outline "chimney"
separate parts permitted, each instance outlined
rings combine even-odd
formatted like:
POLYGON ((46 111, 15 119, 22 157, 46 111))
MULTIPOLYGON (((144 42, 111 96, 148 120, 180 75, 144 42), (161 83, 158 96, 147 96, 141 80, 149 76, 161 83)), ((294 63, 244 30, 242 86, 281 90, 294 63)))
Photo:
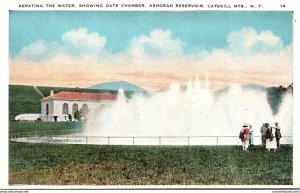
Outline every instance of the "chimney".
POLYGON ((54 94, 54 90, 50 90, 50 96, 51 98, 54 94))

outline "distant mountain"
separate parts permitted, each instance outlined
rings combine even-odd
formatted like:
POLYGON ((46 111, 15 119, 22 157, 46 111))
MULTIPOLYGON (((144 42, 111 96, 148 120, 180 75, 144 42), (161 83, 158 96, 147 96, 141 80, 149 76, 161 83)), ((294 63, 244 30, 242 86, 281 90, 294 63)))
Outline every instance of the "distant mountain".
POLYGON ((111 82, 101 83, 87 88, 90 89, 108 90, 119 90, 121 88, 125 91, 143 92, 147 92, 146 90, 137 85, 124 81, 118 81, 114 82, 111 82))
MULTIPOLYGON (((250 89, 260 91, 266 91, 267 89, 268 88, 262 85, 256 84, 244 84, 246 85, 242 85, 240 86, 244 89, 250 89)), ((229 89, 229 87, 228 87, 215 91, 216 94, 220 94, 228 91, 229 89)))
MULTIPOLYGON (((278 113, 278 110, 282 101, 283 95, 287 92, 288 92, 292 93, 293 88, 293 84, 291 84, 287 87, 280 86, 274 87, 266 87, 262 85, 254 84, 246 84, 240 86, 244 89, 248 89, 256 91, 265 91, 267 95, 267 99, 270 106, 274 115, 278 113)), ((227 87, 216 91, 215 92, 217 95, 225 93, 227 93, 229 89, 229 87, 227 87)))
POLYGON ((267 88, 265 86, 256 84, 245 84, 247 85, 242 85, 242 88, 246 88, 251 89, 263 91, 267 90, 267 88))

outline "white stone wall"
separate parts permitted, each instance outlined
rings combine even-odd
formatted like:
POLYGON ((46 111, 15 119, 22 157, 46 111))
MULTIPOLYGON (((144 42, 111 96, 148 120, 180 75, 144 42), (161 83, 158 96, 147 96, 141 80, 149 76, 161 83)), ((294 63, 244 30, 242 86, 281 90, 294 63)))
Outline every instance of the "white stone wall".
POLYGON ((53 114, 53 101, 51 100, 49 101, 42 101, 41 104, 41 121, 54 121, 52 114, 53 114), (49 107, 48 115, 46 115, 46 107, 47 103, 49 107))
POLYGON ((52 100, 48 101, 42 101, 41 104, 42 108, 41 106, 42 121, 54 121, 54 117, 52 116, 57 116, 57 121, 69 121, 68 113, 72 115, 73 118, 73 104, 78 104, 78 110, 80 110, 84 104, 88 105, 89 112, 90 111, 92 111, 96 109, 100 109, 103 105, 106 105, 112 102, 113 101, 88 101, 70 100, 52 100), (63 114, 63 104, 64 104, 67 103, 68 105, 68 112, 67 114, 63 114), (49 104, 49 114, 47 117, 46 112, 46 104, 49 104))

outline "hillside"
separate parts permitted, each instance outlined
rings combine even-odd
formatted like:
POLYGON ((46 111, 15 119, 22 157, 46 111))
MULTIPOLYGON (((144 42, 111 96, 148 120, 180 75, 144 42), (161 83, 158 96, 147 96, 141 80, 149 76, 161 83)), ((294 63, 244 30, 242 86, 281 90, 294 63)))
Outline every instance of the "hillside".
MULTIPOLYGON (((40 93, 38 93, 36 89, 32 86, 13 85, 9 85, 9 121, 13 121, 16 115, 26 113, 40 113, 41 109, 41 106, 40 99, 43 98, 40 93)), ((81 92, 102 93, 108 93, 117 94, 117 92, 115 91, 96 90, 88 89, 75 88, 53 87, 46 87, 38 86, 37 88, 39 89, 44 96, 49 96, 50 90, 54 90, 55 93, 63 91, 76 92, 81 92)))
MULTIPOLYGON (((44 95, 45 96, 49 96, 50 92, 50 90, 53 90, 55 94, 56 93, 64 91, 67 92, 79 92, 96 93, 105 93, 118 95, 118 91, 117 90, 109 89, 99 89, 81 88, 76 88, 58 87, 51 87, 39 86, 37 87, 44 95)), ((131 98, 134 93, 134 91, 125 91, 125 95, 127 98, 131 98)))
MULTIPOLYGON (((41 93, 38 93, 36 89, 32 86, 14 85, 9 85, 9 121, 14 121, 15 116, 19 114, 28 113, 40 113, 41 109, 41 106, 40 99, 44 97, 41 96, 42 93, 44 96, 49 96, 50 92, 50 90, 54 90, 54 94, 62 91, 75 92, 101 93, 106 93, 117 94, 117 90, 102 90, 96 89, 78 88, 56 87, 37 86, 38 89, 41 93)), ((131 98, 134 92, 132 91, 125 91, 125 93, 126 97, 131 98)))
MULTIPOLYGON (((258 91, 266 91, 268 88, 262 85, 254 84, 246 84, 241 86, 243 87, 241 88, 246 89, 250 89, 258 91)), ((229 87, 225 87, 227 88, 223 88, 216 91, 214 92, 218 95, 219 94, 221 94, 228 91, 229 89, 229 87)))
POLYGON ((9 119, 10 121, 14 120, 15 116, 22 113, 40 113, 41 106, 40 102, 41 96, 39 93, 37 93, 33 86, 9 85, 9 119))
POLYGON ((262 85, 256 84, 247 84, 242 86, 244 87, 242 88, 251 89, 263 91, 267 90, 268 88, 262 85))
MULTIPOLYGON (((284 87, 280 85, 281 86, 275 87, 266 87, 262 85, 254 84, 246 84, 241 86, 244 89, 250 89, 256 91, 265 91, 267 92, 268 102, 271 108, 274 115, 278 113, 279 107, 282 101, 283 94, 288 90, 288 87, 284 87)), ((227 87, 216 91, 215 93, 218 95, 224 93, 225 93, 228 91, 229 87, 227 87)))
POLYGON ((111 90, 101 90, 95 89, 79 88, 75 88, 59 87, 49 87, 39 86, 37 87, 44 95, 45 96, 49 96, 50 92, 50 90, 53 90, 55 94, 56 93, 64 91, 65 92, 80 92, 97 93, 104 93, 117 94, 117 91, 111 90))

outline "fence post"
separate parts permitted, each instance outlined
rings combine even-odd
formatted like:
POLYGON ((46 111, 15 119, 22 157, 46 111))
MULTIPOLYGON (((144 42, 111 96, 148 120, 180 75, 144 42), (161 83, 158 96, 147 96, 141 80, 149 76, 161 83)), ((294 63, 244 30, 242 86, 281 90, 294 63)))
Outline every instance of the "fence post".
POLYGON ((88 137, 86 137, 86 144, 88 144, 88 137))
POLYGON ((135 145, 134 140, 134 136, 133 139, 133 145, 135 145))
POLYGON ((108 145, 110 145, 110 137, 108 137, 108 145))
POLYGON ((159 145, 161 145, 161 137, 159 135, 159 145))
POLYGON ((189 139, 189 135, 187 138, 188 138, 188 147, 190 144, 189 139))
POLYGON ((218 135, 217 138, 217 145, 219 145, 218 142, 218 135))

